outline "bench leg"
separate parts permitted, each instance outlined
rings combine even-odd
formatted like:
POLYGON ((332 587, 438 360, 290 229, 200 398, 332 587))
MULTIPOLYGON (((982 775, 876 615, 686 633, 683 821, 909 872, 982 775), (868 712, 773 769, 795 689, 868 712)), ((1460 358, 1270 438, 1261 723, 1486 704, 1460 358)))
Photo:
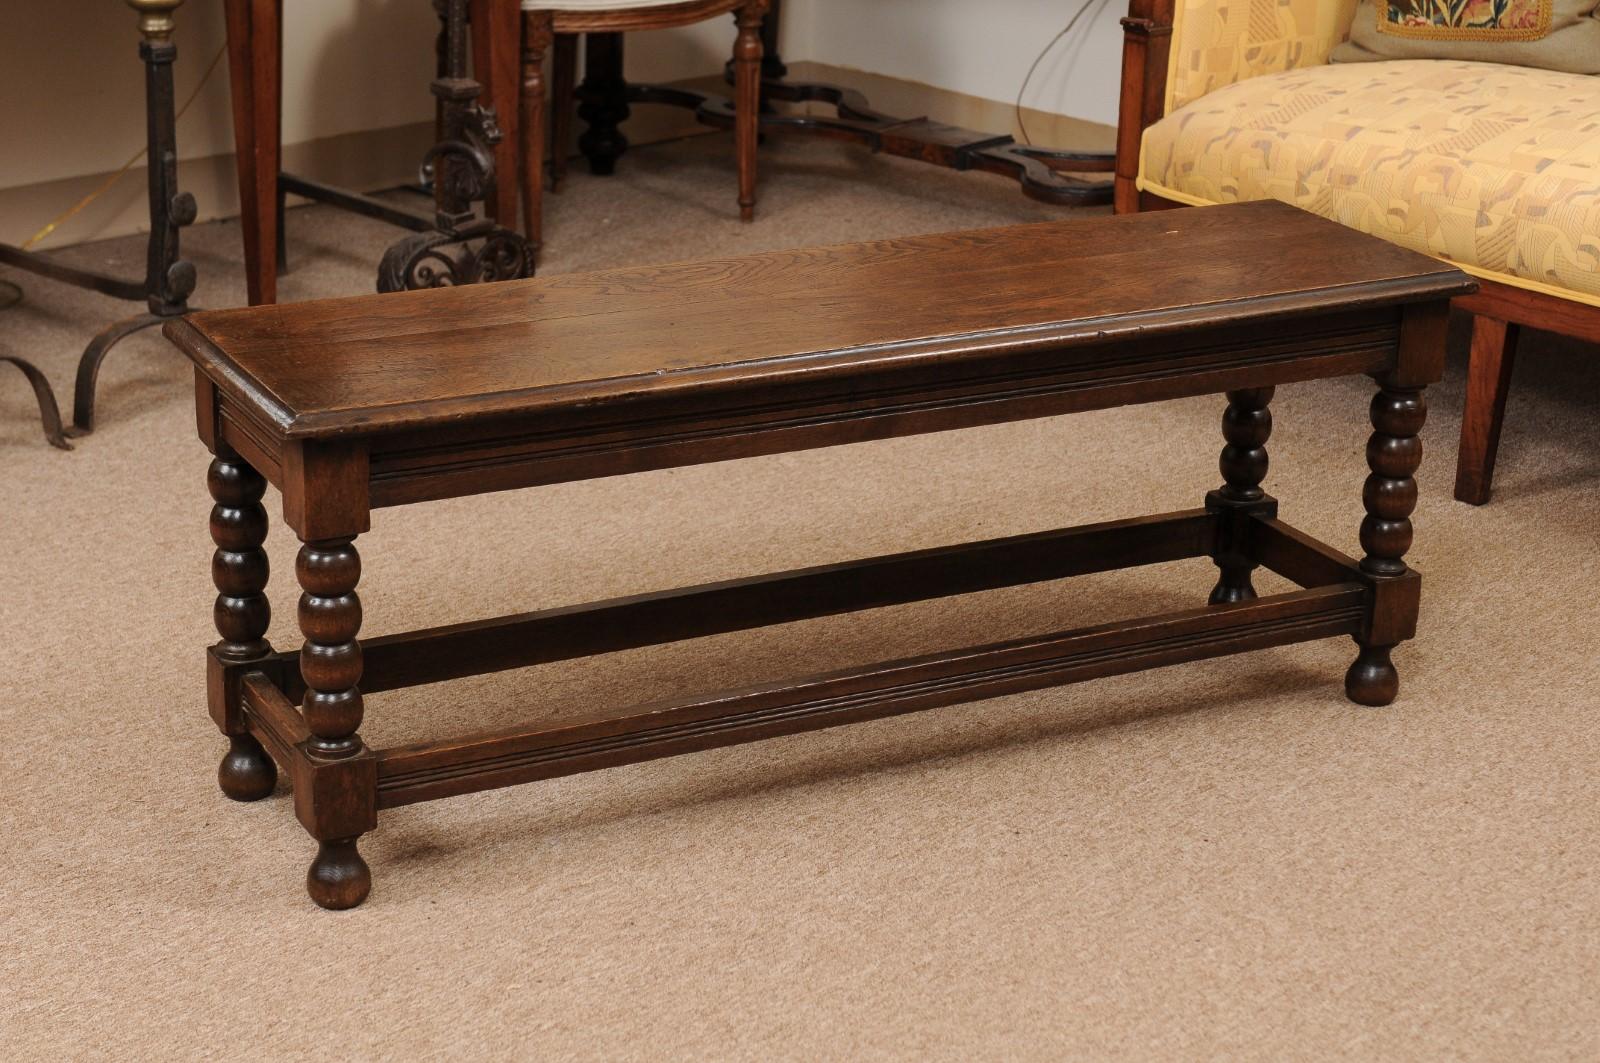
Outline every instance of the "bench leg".
MULTIPOLYGON (((216 547, 212 564, 213 581, 218 593, 214 606, 214 623, 220 638, 210 651, 213 662, 240 663, 268 657, 273 651, 265 637, 270 621, 270 604, 265 592, 269 575, 269 561, 263 546, 267 531, 267 514, 261 502, 266 486, 264 478, 233 451, 220 448, 208 471, 208 489, 214 501, 209 526, 216 547)), ((272 760, 245 727, 236 689, 229 689, 216 665, 211 665, 208 692, 211 714, 231 743, 217 773, 222 793, 236 801, 258 801, 272 794, 278 773, 272 760)))
POLYGON ((1383 381, 1371 405, 1372 434, 1366 450, 1370 473, 1364 485, 1363 499, 1367 515, 1361 524, 1360 541, 1365 553, 1359 568, 1373 580, 1373 614, 1369 619, 1366 633, 1356 639, 1360 652, 1346 675, 1346 695, 1357 704, 1378 707, 1390 705, 1398 693, 1398 674, 1390 658, 1393 647, 1414 630, 1416 614, 1416 578, 1403 559, 1414 538, 1410 517, 1418 497, 1414 476, 1423 455, 1419 434, 1425 422, 1427 407, 1422 387, 1396 387, 1383 381))
MULTIPOLYGON (((305 639, 300 656, 301 675, 306 687, 301 709, 310 734, 309 752, 323 762, 346 761, 366 753, 357 733, 363 714, 363 699, 358 685, 363 671, 362 653, 357 637, 361 622, 361 606, 356 591, 361 562, 351 537, 305 542, 297 556, 296 571, 302 591, 297 614, 305 639)), ((363 902, 371 888, 370 871, 355 845, 361 831, 351 831, 350 824, 364 824, 371 816, 357 787, 333 786, 313 798, 319 806, 303 817, 320 844, 307 876, 307 892, 318 905, 331 909, 351 908, 363 902)))
POLYGON ((1257 598, 1250 576, 1258 563, 1249 541, 1251 517, 1275 515, 1276 503, 1260 488, 1270 465, 1265 445, 1271 434, 1272 418, 1269 407, 1275 388, 1233 390, 1227 393, 1229 401, 1221 423, 1226 444, 1220 455, 1219 468, 1225 482, 1223 487, 1208 494, 1205 508, 1224 517, 1218 524, 1218 539, 1212 555, 1220 570, 1219 580, 1209 597, 1210 604, 1232 604, 1257 598))

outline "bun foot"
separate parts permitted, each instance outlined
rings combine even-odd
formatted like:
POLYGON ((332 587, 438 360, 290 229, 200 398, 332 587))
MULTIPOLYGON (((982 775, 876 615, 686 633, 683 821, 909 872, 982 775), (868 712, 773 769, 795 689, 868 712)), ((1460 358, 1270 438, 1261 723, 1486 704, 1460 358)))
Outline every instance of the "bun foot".
POLYGON ((358 852, 355 838, 319 842, 318 854, 310 866, 307 877, 307 891, 312 900, 323 909, 342 910, 356 907, 366 899, 371 890, 371 875, 369 867, 358 852))
POLYGON ((218 769, 218 782, 223 793, 232 800, 246 802, 264 799, 273 793, 277 778, 276 766, 256 739, 248 734, 229 736, 230 746, 218 769))
POLYGON ((1345 684, 1347 697, 1357 704, 1373 707, 1389 706, 1398 694, 1399 677, 1390 657, 1392 647, 1387 646, 1361 647, 1358 657, 1346 673, 1345 684))
POLYGON ((1248 572, 1245 572, 1242 584, 1231 583, 1226 576, 1218 583, 1211 593, 1208 600, 1211 605, 1234 604, 1255 600, 1258 596, 1250 581, 1248 572))

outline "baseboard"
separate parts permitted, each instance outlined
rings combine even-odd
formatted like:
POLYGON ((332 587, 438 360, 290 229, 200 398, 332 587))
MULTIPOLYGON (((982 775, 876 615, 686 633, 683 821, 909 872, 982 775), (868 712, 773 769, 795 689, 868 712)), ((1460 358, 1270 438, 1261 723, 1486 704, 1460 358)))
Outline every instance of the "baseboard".
MULTIPOLYGON (((432 121, 388 128, 362 131, 283 146, 284 170, 327 183, 365 192, 417 181, 417 165, 435 138, 432 121)), ((149 231, 146 166, 133 167, 107 192, 35 246, 42 250, 149 231)), ((0 242, 17 245, 97 189, 112 175, 108 172, 0 189, 0 242)), ((197 199, 200 222, 238 216, 239 201, 233 155, 229 153, 184 160, 179 165, 179 185, 197 199)), ((710 131, 681 108, 639 106, 622 128, 633 144, 647 144, 710 131)), ((673 81, 672 85, 703 90, 721 83, 717 77, 673 81)))
POLYGON ((788 62, 789 80, 828 82, 862 91, 874 110, 903 118, 925 118, 977 131, 1008 135, 1039 146, 1110 153, 1115 149, 1115 126, 1023 107, 1021 129, 1014 105, 908 80, 807 60, 788 62))
MULTIPOLYGON (((417 164, 433 140, 433 124, 425 122, 284 145, 284 169, 326 183, 359 190, 375 190, 415 181, 417 164)), ((832 82, 862 91, 876 110, 906 118, 924 117, 970 129, 1021 136, 1012 105, 859 70, 803 60, 788 63, 791 79, 832 82)), ((145 167, 134 167, 110 190, 36 246, 45 249, 148 231, 145 167)), ((0 189, 0 242, 20 244, 51 220, 95 190, 111 175, 105 173, 0 189)), ((239 202, 232 154, 219 154, 180 162, 180 187, 196 196, 201 221, 237 216, 239 202)), ((1025 108, 1022 115, 1030 141, 1041 146, 1111 151, 1115 128, 1080 119, 1025 108)), ((622 129, 633 145, 641 145, 711 132, 687 110, 678 107, 638 105, 622 129)), ((726 94, 729 90, 718 74, 671 82, 674 87, 726 94)))

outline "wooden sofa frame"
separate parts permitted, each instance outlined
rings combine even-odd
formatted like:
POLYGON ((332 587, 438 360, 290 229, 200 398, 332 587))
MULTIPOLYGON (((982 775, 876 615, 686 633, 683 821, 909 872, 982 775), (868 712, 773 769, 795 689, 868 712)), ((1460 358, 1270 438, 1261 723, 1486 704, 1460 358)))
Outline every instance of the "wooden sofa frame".
MULTIPOLYGON (((1473 315, 1469 375, 1455 483, 1455 498, 1479 506, 1488 501, 1515 357, 1522 327, 1532 327, 1600 344, 1600 308, 1482 278, 1477 293, 1455 299, 1454 306, 1473 315)), ((1130 0, 1128 16, 1123 19, 1124 45, 1115 171, 1114 208, 1119 214, 1184 205, 1137 189, 1143 131, 1163 117, 1176 0, 1130 0)))

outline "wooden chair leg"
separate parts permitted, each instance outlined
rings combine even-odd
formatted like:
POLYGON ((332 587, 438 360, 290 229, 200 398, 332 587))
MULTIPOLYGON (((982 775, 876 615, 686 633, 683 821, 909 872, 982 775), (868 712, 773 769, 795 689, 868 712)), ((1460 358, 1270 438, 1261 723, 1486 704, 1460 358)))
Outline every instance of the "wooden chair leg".
POLYGON ((741 220, 748 223, 754 219, 755 194, 760 102, 760 69, 763 50, 761 32, 766 4, 763 0, 757 0, 738 9, 735 18, 739 30, 734 51, 735 77, 735 134, 739 181, 739 200, 741 220))
POLYGON ((523 13, 522 34, 523 38, 520 143, 522 155, 521 178, 525 235, 537 254, 542 242, 542 198, 546 129, 546 91, 543 63, 553 39, 553 19, 551 13, 535 11, 523 13))
POLYGON ((473 0, 470 6, 474 73, 483 88, 483 103, 495 110, 503 138, 495 148, 495 186, 492 202, 485 204, 496 222, 507 227, 515 228, 518 202, 517 168, 520 160, 518 83, 519 71, 518 22, 520 10, 517 0, 473 0))
POLYGON ((281 150, 281 38, 282 0, 225 0, 226 25, 248 299, 250 305, 275 304, 279 235, 278 190, 281 150))
POLYGON ((1463 418, 1455 491, 1458 500, 1475 505, 1485 504, 1490 498, 1495 463, 1520 331, 1520 325, 1477 314, 1473 321, 1467 395, 1463 418))
POLYGON ((559 192, 567 174, 569 153, 572 143, 571 126, 576 104, 575 100, 578 34, 558 34, 555 38, 552 76, 551 191, 559 192))

